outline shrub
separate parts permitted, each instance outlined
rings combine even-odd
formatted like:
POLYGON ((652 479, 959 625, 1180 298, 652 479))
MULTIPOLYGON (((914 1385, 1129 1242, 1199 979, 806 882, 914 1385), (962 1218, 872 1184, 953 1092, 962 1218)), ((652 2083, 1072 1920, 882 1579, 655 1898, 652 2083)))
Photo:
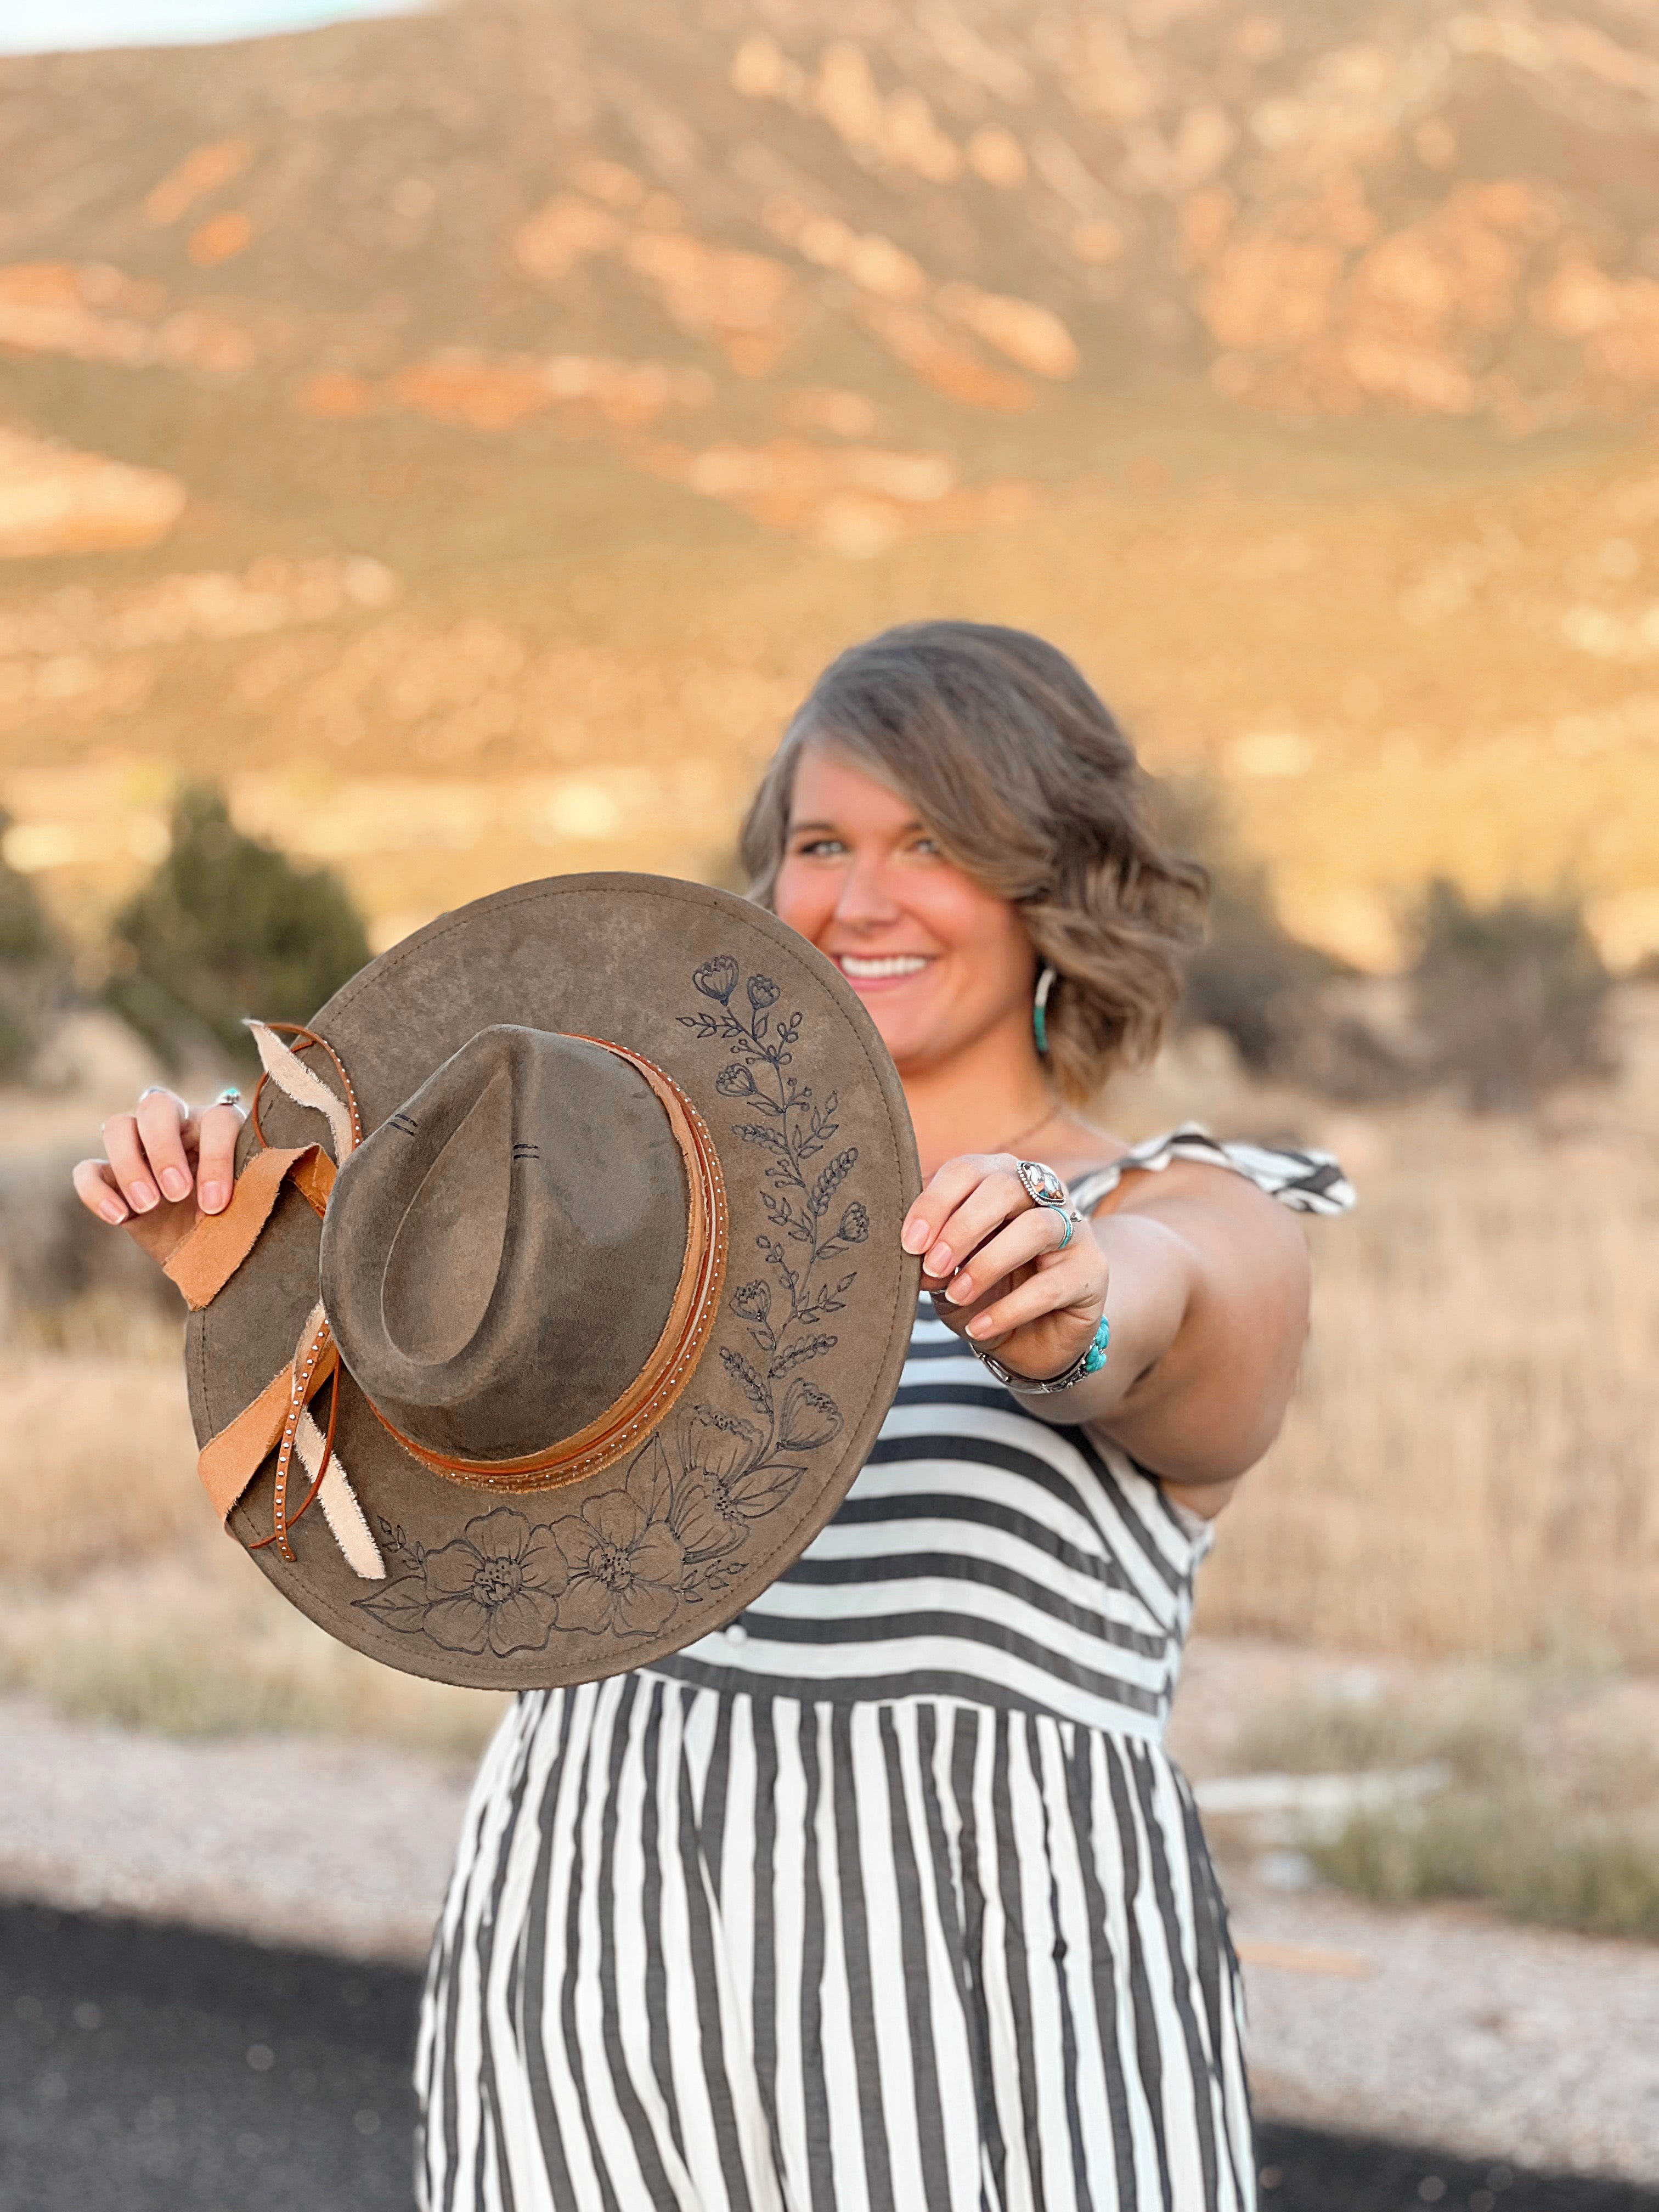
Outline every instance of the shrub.
MULTIPOLYGON (((1592 1802, 1583 1779, 1531 1739, 1516 1679, 1454 1698, 1390 1691, 1364 1698, 1323 1696, 1289 1700, 1257 1713, 1237 1745, 1233 1763, 1243 1771, 1347 1775, 1439 1765, 1446 1779, 1429 1795, 1354 1814, 1334 1834, 1310 1830, 1299 1840, 1318 1870, 1337 1885, 1383 1903, 1409 1903, 1440 1898, 1483 1899, 1514 1918, 1613 1936, 1659 1939, 1659 1808, 1650 1774, 1628 1776, 1627 1801, 1613 1814, 1592 1802)), ((1620 1744, 1620 1779, 1632 1762, 1620 1744)))
POLYGON ((1336 1884, 1381 1902, 1405 1903, 1451 1896, 1486 1899, 1513 1917, 1602 1936, 1659 1939, 1659 1842, 1638 1826, 1586 1819, 1575 1810, 1521 1784, 1505 1790, 1452 1791, 1404 1814, 1370 1814, 1354 1819, 1334 1841, 1310 1848, 1316 1867, 1336 1884))
POLYGON ((1206 941, 1189 958, 1180 1018, 1183 1027, 1213 1026, 1230 1036, 1245 1066, 1259 1076, 1290 1074, 1323 985, 1342 971, 1339 962, 1291 936, 1278 916, 1266 870, 1240 856, 1221 800, 1212 786, 1200 778, 1168 781, 1160 787, 1158 812, 1167 836, 1203 865, 1211 882, 1206 941))
POLYGON ((363 926, 343 887, 331 872, 299 870, 283 853, 235 830, 218 792, 198 787, 183 792, 174 809, 170 853, 149 882, 117 915, 112 929, 113 975, 106 988, 111 1005, 172 1061, 204 1035, 232 1057, 249 1061, 253 1052, 243 1024, 245 1016, 303 1022, 370 957, 363 926))
POLYGON ((1606 1018, 1612 981, 1576 903, 1512 897, 1490 908, 1477 908, 1449 882, 1432 884, 1423 911, 1419 954, 1412 975, 1414 1018, 1435 1073, 1461 1088, 1468 1106, 1478 1112, 1530 1109, 1549 1092, 1571 1082, 1604 1078, 1613 1071, 1606 1018))
MULTIPOLYGON (((0 1080, 15 1079, 23 1072, 41 1040, 42 1027, 67 985, 68 964, 64 950, 29 878, 0 859, 0 1080)), ((0 814, 0 836, 8 826, 6 816, 0 814)))

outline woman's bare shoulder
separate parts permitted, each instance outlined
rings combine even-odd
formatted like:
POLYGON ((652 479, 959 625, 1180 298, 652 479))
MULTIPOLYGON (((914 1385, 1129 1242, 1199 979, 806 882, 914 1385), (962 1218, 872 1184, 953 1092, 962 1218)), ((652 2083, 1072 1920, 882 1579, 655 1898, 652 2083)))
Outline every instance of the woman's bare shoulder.
POLYGON ((1129 1141, 1073 1115, 1067 1115, 1045 1151, 1044 1158, 1070 1184, 1076 1184, 1113 1166, 1132 1150, 1129 1141))

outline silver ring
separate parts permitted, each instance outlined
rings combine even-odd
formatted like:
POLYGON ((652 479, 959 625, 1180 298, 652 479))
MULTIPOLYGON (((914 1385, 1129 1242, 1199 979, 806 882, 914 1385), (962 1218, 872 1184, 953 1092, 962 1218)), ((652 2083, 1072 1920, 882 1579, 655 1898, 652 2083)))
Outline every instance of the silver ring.
POLYGON ((145 1087, 139 1094, 139 1104, 150 1095, 170 1094, 169 1086, 155 1084, 145 1087))
POLYGON ((1017 1162, 1017 1174, 1021 1184, 1037 1207, 1060 1215, 1063 1234, 1055 1251, 1062 1251, 1068 1247, 1081 1215, 1072 1202, 1070 1194, 1061 1176, 1044 1163, 1021 1159, 1017 1162))
POLYGON ((1018 1178, 1035 1204, 1063 1209, 1070 1206, 1069 1194, 1062 1178, 1050 1167, 1041 1162, 1022 1159, 1017 1162, 1018 1178))
POLYGON ((239 1087, 233 1085, 222 1088, 212 1103, 216 1105, 228 1104, 232 1105, 240 1104, 242 1095, 239 1087))

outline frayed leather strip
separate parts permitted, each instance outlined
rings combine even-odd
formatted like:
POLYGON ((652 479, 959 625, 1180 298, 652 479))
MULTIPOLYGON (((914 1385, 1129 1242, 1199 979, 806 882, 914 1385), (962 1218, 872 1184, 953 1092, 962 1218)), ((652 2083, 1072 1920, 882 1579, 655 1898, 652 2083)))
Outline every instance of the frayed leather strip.
POLYGON ((267 1150, 255 1154, 236 1182, 231 1201, 220 1215, 204 1215, 173 1249, 163 1268, 193 1311, 210 1304, 251 1253, 271 1213, 283 1182, 290 1177, 320 1219, 337 1171, 333 1162, 317 1144, 288 1150, 267 1150))
MULTIPOLYGON (((198 1455, 198 1474, 222 1523, 226 1522, 267 1456, 279 1444, 290 1409, 294 1376, 291 1364, 283 1366, 251 1405, 208 1442, 198 1455)), ((331 1346, 311 1372, 308 1395, 313 1395, 334 1371, 337 1358, 331 1346)))

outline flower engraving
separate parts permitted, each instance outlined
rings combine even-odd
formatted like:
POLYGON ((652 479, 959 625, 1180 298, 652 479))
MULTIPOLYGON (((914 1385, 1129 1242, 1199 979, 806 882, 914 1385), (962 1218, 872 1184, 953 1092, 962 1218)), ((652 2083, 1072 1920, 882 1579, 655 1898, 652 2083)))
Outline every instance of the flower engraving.
POLYGON ((694 972, 692 980, 696 988, 706 996, 726 1005, 736 987, 738 977, 738 963, 731 956, 719 955, 706 960, 694 972))
POLYGON ((400 1633, 422 1633, 444 1650, 472 1655, 489 1652, 498 1657, 544 1647, 559 1617, 559 1601, 569 1578, 566 1561, 548 1528, 533 1527, 521 1513, 500 1507, 468 1522, 459 1538, 433 1550, 409 1545, 402 1532, 381 1522, 389 1549, 411 1565, 415 1571, 396 1577, 374 1595, 355 1602, 400 1633))
POLYGON ((838 1338, 822 1324, 843 1310, 857 1273, 836 1272, 826 1265, 868 1240, 868 1208, 843 1190, 859 1159, 855 1146, 834 1150, 839 1102, 832 1092, 821 1100, 792 1072, 803 1022, 799 1012, 777 1013, 781 988, 769 975, 750 974, 739 998, 738 965, 724 957, 705 961, 693 975, 695 986, 720 1008, 679 1018, 703 1040, 725 1044, 728 1058, 714 1079, 716 1091, 754 1116, 737 1127, 738 1139, 767 1154, 762 1196, 768 1225, 756 1243, 770 1275, 740 1283, 729 1295, 729 1307, 746 1326, 753 1353, 727 1344, 719 1352, 726 1376, 757 1419, 735 1419, 697 1407, 680 1435, 681 1499, 695 1499, 695 1530, 683 1504, 681 1525, 693 1549, 741 1541, 744 1525, 783 1501, 805 1470, 786 1455, 813 1451, 833 1441, 845 1425, 835 1399, 799 1371, 834 1349, 838 1338))
POLYGON ((842 1419, 836 1401, 820 1389, 798 1377, 791 1381, 785 1394, 779 1420, 779 1442, 785 1449, 815 1449, 831 1441, 842 1430, 842 1419))
POLYGON ((675 1519, 690 1554, 695 1558, 717 1557, 741 1544, 750 1523, 767 1516, 790 1496, 804 1472, 800 1466, 782 1464, 772 1455, 767 1435, 754 1424, 701 1406, 694 1410, 678 1437, 681 1474, 676 1486, 675 1519))
POLYGON ((383 1544, 406 1570, 357 1605, 399 1633, 424 1635, 445 1650, 501 1657, 545 1647, 554 1632, 655 1641, 669 1633, 679 1608, 725 1595, 738 1571, 738 1556, 752 1527, 786 1503, 807 1473, 804 1456, 832 1443, 845 1426, 836 1399, 799 1371, 834 1349, 837 1338, 821 1324, 842 1310, 856 1274, 828 1266, 868 1239, 869 1211, 842 1191, 859 1159, 856 1147, 830 1150, 837 1132, 836 1095, 820 1100, 791 1072, 803 1017, 775 1014, 781 989, 769 975, 743 976, 735 958, 721 954, 702 961, 690 979, 708 1007, 679 1019, 702 1039, 724 1042, 729 1056, 714 1080, 716 1092, 756 1118, 737 1127, 738 1138, 767 1154, 763 1200, 769 1231, 755 1239, 766 1271, 731 1291, 727 1304, 746 1329, 753 1355, 723 1343, 719 1362, 744 1413, 692 1405, 635 1455, 622 1479, 542 1527, 504 1506, 470 1520, 458 1538, 429 1552, 382 1519, 383 1544))
POLYGON ((586 1633, 636 1637, 659 1633, 678 1608, 687 1549, 671 1522, 672 1492, 660 1438, 635 1455, 622 1488, 587 1498, 580 1513, 553 1523, 551 1533, 568 1571, 568 1585, 561 1609, 561 1626, 586 1633))

